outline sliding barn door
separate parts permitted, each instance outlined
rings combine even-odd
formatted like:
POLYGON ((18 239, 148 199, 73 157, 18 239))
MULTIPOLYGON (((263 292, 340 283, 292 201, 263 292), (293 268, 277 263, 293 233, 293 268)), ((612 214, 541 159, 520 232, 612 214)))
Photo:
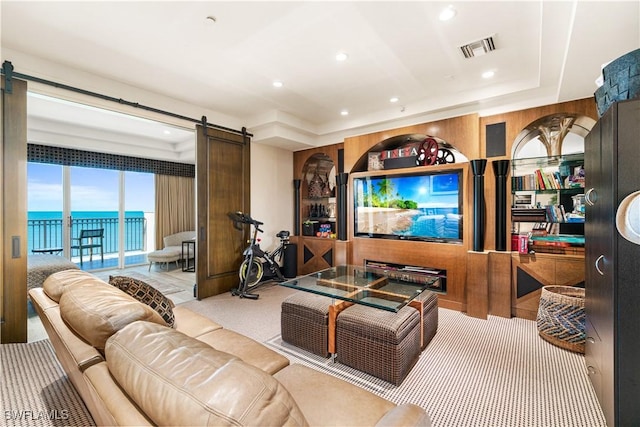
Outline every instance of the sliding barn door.
POLYGON ((0 184, 2 191, 0 206, 0 252, 2 260, 0 267, 0 317, 2 321, 0 329, 0 343, 27 342, 27 235, 26 220, 27 216, 26 185, 27 139, 26 97, 27 85, 25 81, 12 79, 8 89, 3 75, 1 85, 0 115, 2 119, 0 126, 0 184))
POLYGON ((242 260, 242 252, 246 244, 247 233, 240 233, 234 227, 227 214, 235 211, 250 212, 250 148, 249 139, 237 134, 197 126, 196 175, 198 252, 197 259, 197 298, 201 299, 228 291, 239 284, 238 270, 242 260))

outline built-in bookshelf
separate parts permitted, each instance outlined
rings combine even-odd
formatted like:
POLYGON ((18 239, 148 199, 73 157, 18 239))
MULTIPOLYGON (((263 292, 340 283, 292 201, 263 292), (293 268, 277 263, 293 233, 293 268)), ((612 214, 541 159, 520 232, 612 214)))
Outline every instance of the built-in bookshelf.
MULTIPOLYGON (((577 252, 583 251, 584 241, 584 186, 585 179, 584 153, 576 153, 567 155, 518 159, 512 160, 512 205, 511 214, 514 236, 528 236, 528 251, 559 253, 575 252, 576 247, 582 248, 577 252)), ((517 249, 523 252, 521 244, 517 249)))
POLYGON ((568 155, 521 159, 514 159, 512 163, 512 191, 513 195, 512 222, 579 223, 584 223, 584 157, 582 153, 568 155))

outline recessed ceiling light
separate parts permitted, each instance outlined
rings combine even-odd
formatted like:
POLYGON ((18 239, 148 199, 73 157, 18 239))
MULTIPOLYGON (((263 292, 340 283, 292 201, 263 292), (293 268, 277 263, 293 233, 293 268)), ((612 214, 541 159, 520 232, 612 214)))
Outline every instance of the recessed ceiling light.
POLYGON ((453 7, 454 6, 450 5, 443 9, 439 15, 439 19, 442 21, 447 21, 451 19, 456 16, 457 12, 453 7))
POLYGON ((169 130, 165 130, 162 132, 166 135, 170 135, 171 133, 171 131, 169 130))
POLYGON ((389 100, 389 102, 394 103, 398 102, 399 100, 399 98, 397 97, 391 97, 389 100))
POLYGON ((349 114, 348 110, 343 110, 339 113, 343 116, 347 116, 349 114))
POLYGON ((205 23, 210 24, 216 23, 217 22, 217 18, 215 16, 211 15, 210 15, 206 17, 205 22, 205 23))
POLYGON ((492 78, 495 74, 495 72, 490 70, 491 71, 487 71, 483 73, 482 72, 482 77, 486 79, 492 78))
POLYGON ((273 81, 272 85, 277 88, 279 88, 283 87, 283 82, 278 80, 274 80, 276 81, 273 81))
POLYGON ((348 57, 348 55, 347 54, 343 52, 340 52, 336 54, 335 59, 340 62, 345 61, 348 57))

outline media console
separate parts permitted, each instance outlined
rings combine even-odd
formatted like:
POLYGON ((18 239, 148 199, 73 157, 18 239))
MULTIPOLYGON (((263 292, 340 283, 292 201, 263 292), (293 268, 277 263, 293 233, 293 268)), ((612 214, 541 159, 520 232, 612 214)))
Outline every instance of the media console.
POLYGON ((426 289, 436 292, 442 293, 446 293, 446 270, 437 268, 398 264, 369 260, 365 260, 364 265, 366 268, 380 273, 390 278, 411 283, 427 284, 426 289), (435 276, 441 279, 434 282, 430 279, 435 276))

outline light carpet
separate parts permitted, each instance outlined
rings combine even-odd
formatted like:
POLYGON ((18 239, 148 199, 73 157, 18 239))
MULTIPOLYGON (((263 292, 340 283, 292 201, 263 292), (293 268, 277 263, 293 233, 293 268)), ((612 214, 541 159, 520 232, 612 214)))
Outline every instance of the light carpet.
POLYGON ((430 415, 435 427, 453 426, 564 427, 592 427, 605 426, 605 421, 586 371, 584 356, 554 346, 538 337, 536 322, 524 319, 489 316, 487 320, 472 318, 461 312, 440 308, 438 332, 401 386, 397 387, 366 374, 283 343, 280 338, 280 309, 282 300, 297 291, 277 285, 260 289, 260 298, 254 301, 231 296, 227 293, 202 300, 185 303, 187 307, 222 324, 225 328, 238 331, 270 346, 291 360, 337 376, 365 388, 398 404, 410 402, 425 408, 430 415))
POLYGON ((550 427, 571 427, 606 426, 605 421, 587 374, 583 356, 554 346, 539 338, 535 322, 517 318, 508 319, 490 316, 488 320, 473 319, 460 312, 440 308, 438 332, 408 376, 399 387, 367 374, 305 351, 282 341, 279 334, 265 343, 287 357, 294 363, 300 363, 338 377, 367 389, 397 404, 413 403, 425 408, 432 420, 433 426, 550 427))
POLYGON ((93 426, 94 422, 84 404, 56 358, 49 340, 44 340, 31 343, 19 344, 0 344, 0 361, 2 373, 2 382, 0 387, 3 425, 8 426, 93 426))

